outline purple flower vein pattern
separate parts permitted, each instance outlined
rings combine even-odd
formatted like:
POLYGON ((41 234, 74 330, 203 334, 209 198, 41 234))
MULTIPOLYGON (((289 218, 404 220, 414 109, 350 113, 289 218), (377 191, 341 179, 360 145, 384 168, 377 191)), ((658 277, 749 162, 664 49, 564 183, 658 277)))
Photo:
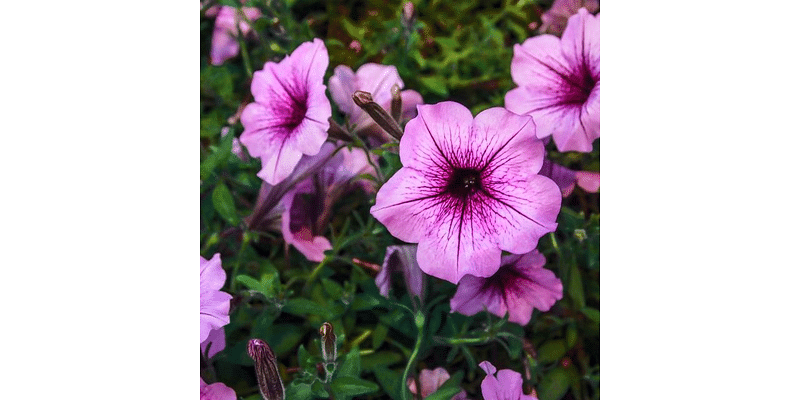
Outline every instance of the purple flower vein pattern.
POLYGON ((540 237, 556 228, 555 219, 560 207, 561 197, 557 185, 549 179, 537 174, 543 163, 544 145, 535 137, 535 126, 529 117, 516 115, 501 108, 492 108, 477 115, 473 121, 470 111, 458 103, 445 102, 434 105, 418 106, 419 115, 408 123, 400 146, 400 158, 403 166, 380 190, 371 212, 397 239, 418 244, 417 259, 421 269, 428 274, 456 283, 466 274, 484 277, 493 275, 500 266, 501 250, 517 253, 526 253, 534 249, 540 237))

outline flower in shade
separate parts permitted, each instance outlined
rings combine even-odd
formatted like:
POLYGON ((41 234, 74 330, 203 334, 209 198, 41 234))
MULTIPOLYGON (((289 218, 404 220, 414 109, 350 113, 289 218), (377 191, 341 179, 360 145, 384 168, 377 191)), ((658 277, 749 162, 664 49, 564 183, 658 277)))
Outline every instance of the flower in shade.
POLYGON ((220 328, 212 330, 209 334, 207 338, 200 345, 201 353, 205 354, 209 359, 211 358, 225 348, 225 335, 224 328, 220 328))
MULTIPOLYGON (((332 98, 342 112, 348 116, 351 124, 355 125, 355 133, 363 132, 380 138, 384 143, 393 139, 374 122, 371 117, 353 102, 353 94, 359 90, 371 93, 374 101, 386 110, 390 110, 392 97, 391 90, 395 84, 402 89, 404 84, 397 71, 396 66, 389 66, 372 63, 367 63, 360 67, 355 73, 348 67, 344 65, 337 66, 328 83, 332 98)), ((402 119, 412 119, 416 113, 416 106, 423 103, 423 99, 418 92, 411 90, 400 91, 402 102, 402 119)))
POLYGON ((600 175, 598 172, 586 171, 575 171, 554 163, 546 159, 539 173, 550 178, 558 185, 561 190, 564 197, 569 196, 577 185, 587 192, 591 193, 595 193, 599 191, 600 183, 600 175))
POLYGON ((239 30, 243 36, 251 33, 252 29, 247 20, 254 21, 262 15, 259 9, 254 7, 242 7, 240 12, 237 8, 229 6, 212 6, 206 12, 206 16, 216 16, 215 24, 211 43, 210 56, 212 65, 221 65, 225 61, 237 55, 240 49, 238 40, 239 30))
POLYGON ((512 79, 519 87, 508 92, 505 97, 505 107, 512 112, 532 116, 537 126, 537 136, 542 139, 551 135, 559 151, 570 151, 591 152, 593 140, 600 137, 600 20, 583 9, 577 14, 571 17, 561 39, 551 35, 542 35, 527 39, 522 45, 515 45, 511 68, 512 79))
POLYGON ((314 38, 314 41, 301 44, 294 52, 278 63, 267 62, 263 69, 254 73, 251 88, 255 101, 247 105, 242 114, 241 121, 245 129, 239 139, 247 149, 251 156, 261 158, 262 168, 257 175, 273 186, 289 176, 303 155, 316 155, 327 137, 331 112, 330 102, 326 96, 323 76, 328 65, 328 52, 322 40, 314 38))
POLYGON ((226 278, 225 272, 222 268, 220 255, 217 253, 209 260, 205 260, 201 255, 200 260, 200 343, 202 343, 208 338, 211 331, 222 327, 230 322, 229 313, 231 295, 220 291, 225 282, 226 278))
POLYGON ((498 316, 503 317, 508 312, 510 321, 525 325, 529 322, 534 308, 544 311, 549 310, 556 301, 563 297, 563 287, 561 282, 552 271, 544 268, 545 257, 535 250, 525 255, 508 255, 503 257, 500 269, 491 277, 483 278, 467 275, 459 282, 457 290, 450 303, 452 311, 467 315, 473 315, 485 309, 498 316))
POLYGON ((400 245, 386 247, 386 254, 380 271, 376 277, 375 281, 381 295, 388 297, 391 288, 392 276, 397 272, 402 273, 409 294, 414 295, 420 298, 424 298, 424 276, 416 260, 417 245, 400 245))
POLYGON ((582 8, 586 8, 588 12, 595 13, 599 8, 599 0, 555 0, 549 10, 541 15, 542 25, 539 29, 539 33, 547 33, 559 35, 563 32, 567 24, 568 19, 582 8))
POLYGON ((316 173, 302 181, 286 193, 281 202, 283 210, 281 228, 285 241, 296 248, 311 261, 320 262, 324 257, 324 251, 332 248, 328 239, 322 236, 332 215, 334 204, 345 194, 358 187, 373 191, 372 186, 363 180, 353 179, 362 174, 370 173, 372 169, 363 150, 355 148, 351 150, 344 148, 330 158, 336 148, 333 143, 325 143, 317 155, 303 160, 303 163, 312 164, 324 159, 331 158, 316 173))
POLYGON ((235 391, 224 384, 220 382, 208 385, 201 378, 200 383, 200 400, 236 400, 237 398, 235 391))
MULTIPOLYGON (((420 396, 424 399, 437 391, 450 377, 449 373, 442 367, 439 367, 433 370, 426 369, 420 370, 419 381, 421 388, 420 396)), ((418 393, 416 381, 412 377, 408 377, 407 384, 409 391, 416 396, 418 393)), ((451 400, 466 400, 466 392, 462 391, 455 395, 451 400)))
POLYGON ((550 179, 537 174, 543 163, 544 145, 536 138, 534 125, 530 117, 517 115, 500 108, 492 108, 482 112, 474 118, 466 107, 454 102, 444 102, 433 105, 418 105, 419 115, 407 124, 399 146, 399 154, 403 167, 381 187, 371 212, 397 239, 419 244, 416 259, 424 273, 455 283, 467 274, 483 277, 492 276, 500 266, 502 250, 522 255, 534 249, 540 237, 556 228, 555 220, 560 208, 561 194, 556 184, 550 179))
POLYGON ((523 394, 522 387, 523 382, 521 374, 510 369, 506 369, 498 371, 489 361, 482 361, 479 365, 487 374, 481 384, 481 389, 484 400, 537 400, 536 396, 523 394))

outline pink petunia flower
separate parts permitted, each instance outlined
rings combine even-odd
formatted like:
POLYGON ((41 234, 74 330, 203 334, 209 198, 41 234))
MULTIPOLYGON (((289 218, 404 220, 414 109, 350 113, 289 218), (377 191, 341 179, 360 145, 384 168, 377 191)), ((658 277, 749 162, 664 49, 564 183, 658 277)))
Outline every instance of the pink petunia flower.
POLYGON ((522 389, 523 380, 521 374, 510 369, 506 369, 498 371, 489 361, 482 361, 479 365, 487 374, 481 384, 481 389, 484 400, 538 400, 536 396, 523 394, 522 389))
POLYGON ((398 246, 388 246, 381 270, 376 277, 375 281, 381 295, 387 298, 391 289, 392 275, 398 272, 402 273, 408 293, 424 299, 424 276, 416 260, 417 245, 400 245, 398 246))
POLYGON ((256 102, 247 105, 240 119, 245 129, 239 139, 252 157, 261 157, 262 169, 257 175, 273 186, 290 175, 303 154, 316 155, 327 137, 331 107, 325 92, 323 77, 328 64, 328 52, 322 40, 316 39, 302 44, 291 54, 278 63, 266 62, 264 69, 254 73, 251 89, 256 102))
POLYGON ((224 384, 219 382, 208 385, 201 378, 200 383, 200 400, 238 400, 234 390, 224 384))
MULTIPOLYGON (((369 164, 366 153, 356 147, 352 151, 345 148, 337 153, 314 174, 299 183, 285 195, 281 201, 283 209, 281 228, 285 241, 295 247, 311 261, 320 262, 324 259, 324 251, 332 248, 329 240, 322 235, 332 214, 334 204, 345 194, 356 187, 373 190, 367 182, 352 179, 359 175, 372 172, 372 168, 369 164)), ((330 157, 336 146, 328 141, 316 156, 304 158, 303 163, 313 164, 330 157)))
MULTIPOLYGON (((367 113, 355 104, 352 98, 355 91, 359 90, 371 93, 374 101, 386 110, 390 110, 392 97, 391 92, 392 87, 396 84, 402 89, 404 84, 397 71, 396 66, 368 63, 361 66, 356 73, 344 65, 337 66, 328 83, 332 98, 342 112, 347 115, 351 124, 355 125, 355 133, 366 133, 380 138, 384 143, 393 140, 391 136, 378 126, 367 113)), ((406 120, 413 118, 416 114, 416 106, 423 103, 423 99, 419 93, 413 90, 405 90, 400 92, 402 103, 402 118, 406 120)))
POLYGON ((206 12, 206 16, 216 16, 210 52, 211 65, 221 65, 227 60, 237 55, 240 49, 238 39, 240 29, 243 36, 251 33, 252 29, 247 21, 254 21, 262 15, 259 9, 254 7, 242 7, 241 10, 245 17, 244 19, 235 7, 227 6, 212 6, 206 12))
MULTIPOLYGON (((421 390, 421 397, 424 399, 437 391, 450 377, 449 373, 442 367, 439 367, 433 370, 426 369, 420 370, 419 379, 421 390)), ((416 396, 418 392, 415 380, 411 377, 408 377, 407 384, 409 391, 416 396)), ((466 393, 464 390, 455 395, 451 400, 467 400, 466 393)))
POLYGON ((229 314, 231 295, 220 291, 225 282, 226 278, 225 272, 222 268, 220 255, 217 253, 209 260, 205 260, 201 255, 200 260, 200 343, 202 343, 208 338, 211 331, 222 327, 230 322, 229 314))
POLYGON ((481 278, 469 275, 464 277, 459 283, 457 290, 450 303, 452 311, 467 315, 473 315, 485 309, 498 316, 503 317, 508 312, 510 321, 525 325, 529 322, 534 308, 544 311, 549 310, 556 301, 563 297, 563 287, 561 282, 552 271, 544 268, 545 257, 535 250, 525 255, 508 255, 503 257, 501 266, 497 273, 488 278, 481 278))
POLYGON ((551 35, 542 35, 527 39, 522 45, 515 45, 511 68, 512 79, 519 87, 508 92, 505 97, 505 107, 513 112, 532 116, 537 126, 537 136, 542 139, 551 135, 559 151, 570 151, 591 152, 592 142, 600 136, 600 21, 582 8, 577 14, 571 17, 561 39, 551 35))
POLYGON ((225 348, 225 333, 224 328, 220 328, 212 330, 209 334, 207 338, 200 345, 200 349, 203 354, 207 352, 206 357, 211 358, 225 348))
POLYGON ((598 172, 586 171, 575 171, 554 163, 546 159, 539 173, 550 178, 558 185, 562 192, 563 197, 569 196, 577 185, 587 192, 592 193, 598 192, 600 187, 600 175, 598 172))
POLYGON ((428 274, 455 283, 468 274, 483 277, 492 276, 500 266, 502 250, 522 255, 534 249, 540 237, 556 228, 555 220, 560 208, 561 195, 557 185, 550 179, 537 174, 543 163, 544 145, 536 138, 534 122, 528 117, 514 114, 502 108, 492 108, 478 114, 474 119, 467 108, 455 102, 443 102, 433 105, 418 105, 419 115, 408 123, 399 146, 399 155, 403 166, 379 191, 371 213, 398 239, 411 243, 418 243, 417 260, 421 269, 428 274))
POLYGON ((589 13, 595 13, 599 8, 599 0, 555 0, 550 9, 541 15, 542 25, 539 29, 539 33, 548 33, 558 35, 562 34, 567 24, 569 18, 577 13, 582 8, 586 8, 589 13))

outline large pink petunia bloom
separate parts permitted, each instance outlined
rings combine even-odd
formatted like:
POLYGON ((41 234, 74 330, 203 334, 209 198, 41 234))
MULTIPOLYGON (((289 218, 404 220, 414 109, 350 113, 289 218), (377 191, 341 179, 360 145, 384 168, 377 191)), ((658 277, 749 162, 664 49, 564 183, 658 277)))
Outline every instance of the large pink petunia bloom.
POLYGON ((201 378, 200 383, 200 400, 238 400, 234 390, 224 384, 219 382, 208 385, 201 378))
POLYGON ((523 382, 521 374, 515 371, 508 369, 498 371, 489 361, 482 361, 479 365, 487 374, 481 384, 481 389, 484 400, 537 400, 536 396, 523 394, 522 387, 523 382))
MULTIPOLYGON (((370 116, 354 103, 352 95, 359 90, 371 93, 374 101, 386 110, 390 110, 392 97, 391 92, 392 87, 396 84, 402 89, 404 84, 397 71, 396 67, 371 63, 363 64, 355 74, 350 67, 343 65, 337 66, 328 83, 332 98, 342 112, 348 116, 351 124, 355 125, 354 132, 358 134, 364 132, 382 138, 383 143, 393 140, 391 136, 378 126, 370 116)), ((416 106, 423 103, 423 99, 419 93, 413 90, 405 90, 400 92, 402 103, 402 119, 408 120, 414 117, 416 113, 416 106)))
POLYGON ((545 159, 540 174, 550 178, 558 185, 561 190, 564 197, 569 196, 577 185, 587 192, 592 193, 598 192, 600 187, 600 176, 599 172, 585 171, 575 171, 545 159))
POLYGON ((542 139, 551 135, 559 151, 570 151, 591 152, 592 142, 600 136, 600 21, 582 8, 577 14, 571 17, 561 39, 551 35, 542 35, 527 39, 522 45, 515 45, 511 68, 512 78, 519 87, 508 92, 505 97, 505 107, 513 112, 532 116, 537 126, 537 136, 542 139))
POLYGON ((535 134, 535 127, 530 117, 517 115, 502 108, 492 108, 478 114, 474 119, 467 108, 455 102, 444 102, 433 105, 418 105, 419 115, 407 124, 398 150, 403 166, 379 191, 371 213, 398 239, 411 243, 418 243, 417 260, 421 269, 428 274, 455 283, 467 274, 483 277, 492 276, 500 266, 502 250, 521 255, 535 248, 540 237, 556 228, 555 220, 560 209, 561 195, 557 186, 552 180, 537 174, 543 163, 544 147, 535 134))
POLYGON ((264 69, 254 73, 251 89, 255 102, 247 105, 242 114, 241 121, 244 127, 240 140, 252 157, 261 157, 262 169, 257 175, 271 185, 275 185, 290 175, 302 156, 317 154, 327 137, 331 112, 331 105, 325 93, 323 77, 329 61, 327 50, 322 40, 314 38, 314 41, 301 44, 294 52, 278 63, 266 62, 264 69))
POLYGON ((599 0, 555 0, 550 9, 541 15, 542 25, 539 29, 539 33, 548 33, 558 35, 562 34, 567 24, 569 18, 577 13, 582 8, 586 8, 588 12, 595 13, 599 8, 599 0))
POLYGON ((225 272, 222 268, 220 255, 217 253, 209 260, 205 260, 201 255, 200 260, 200 343, 203 343, 208 338, 211 331, 222 327, 230 322, 229 315, 231 295, 220 291, 225 282, 226 278, 225 272))
MULTIPOLYGON (((373 190, 370 184, 362 180, 353 179, 359 175, 373 171, 367 159, 367 154, 361 149, 355 148, 351 151, 344 147, 329 160, 313 175, 300 182, 292 189, 288 191, 281 201, 283 210, 281 228, 285 241, 296 248, 311 261, 320 262, 324 259, 324 251, 332 248, 329 240, 322 236, 332 215, 334 204, 345 194, 357 187, 373 190)), ((336 146, 328 141, 316 156, 306 157, 302 160, 302 164, 314 164, 331 156, 336 146)), ((297 169, 308 169, 299 164, 297 169)))
POLYGON ((254 7, 242 7, 241 12, 245 18, 243 17, 235 7, 227 6, 212 6, 206 12, 206 16, 216 16, 210 52, 211 65, 221 65, 227 60, 237 55, 240 49, 238 40, 239 30, 243 36, 251 33, 252 29, 247 21, 254 21, 262 15, 259 9, 254 7))
POLYGON ((466 315, 473 315, 485 309, 498 316, 503 317, 508 312, 510 321, 525 325, 529 322, 534 308, 544 311, 549 310, 556 301, 563 297, 563 287, 561 282, 552 271, 544 268, 545 257, 535 250, 525 255, 508 255, 503 257, 501 266, 497 273, 488 278, 481 278, 469 275, 464 277, 459 283, 455 294, 451 301, 451 310, 466 315))

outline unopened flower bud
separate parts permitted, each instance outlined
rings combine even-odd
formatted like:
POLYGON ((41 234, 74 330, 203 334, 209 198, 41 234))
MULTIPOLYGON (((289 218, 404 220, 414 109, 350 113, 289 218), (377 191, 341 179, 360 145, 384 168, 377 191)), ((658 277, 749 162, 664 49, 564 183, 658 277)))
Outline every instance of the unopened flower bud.
POLYGON ((330 363, 335 362, 337 355, 336 342, 336 338, 332 324, 325 322, 321 327, 319 331, 321 336, 322 351, 322 355, 325 362, 330 363))
POLYGON ((400 88, 398 84, 394 84, 391 89, 391 94, 392 98, 391 105, 391 115, 394 120, 399 123, 401 115, 402 109, 402 100, 401 95, 400 88))
POLYGON ((283 384, 278 371, 277 360, 272 350, 268 344, 262 340, 258 339, 251 339, 248 344, 248 354, 254 360, 255 366, 255 370, 260 392, 264 400, 283 400, 285 395, 283 384))
POLYGON ((354 103, 364 110, 376 123, 388 133, 399 141, 402 136, 402 131, 397 123, 381 106, 374 102, 372 96, 369 92, 361 91, 356 91, 353 96, 354 103))
POLYGON ((403 16, 406 22, 407 21, 411 21, 412 18, 414 13, 414 6, 412 2, 408 1, 404 3, 403 8, 403 16))

